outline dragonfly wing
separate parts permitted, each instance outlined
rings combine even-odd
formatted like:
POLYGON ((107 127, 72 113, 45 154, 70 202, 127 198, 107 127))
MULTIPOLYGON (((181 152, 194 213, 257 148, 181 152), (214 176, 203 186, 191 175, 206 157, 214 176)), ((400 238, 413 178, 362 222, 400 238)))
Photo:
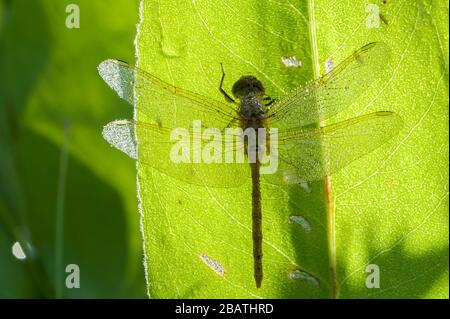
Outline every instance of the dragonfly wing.
POLYGON ((115 121, 105 126, 103 134, 106 140, 132 157, 138 160, 139 164, 152 167, 168 175, 193 184, 220 187, 227 187, 240 185, 246 180, 249 170, 248 164, 223 162, 224 155, 237 150, 235 146, 228 150, 224 146, 230 144, 224 139, 213 148, 210 139, 194 132, 194 126, 198 125, 202 130, 206 128, 222 134, 226 127, 230 129, 239 124, 239 117, 235 110, 230 103, 223 103, 174 86, 136 67, 121 61, 113 60, 106 60, 100 64, 98 68, 101 76, 110 87, 122 98, 135 106, 138 121, 115 121), (180 150, 180 142, 177 138, 176 132, 184 132, 191 136, 188 140, 190 148, 187 153, 180 150), (174 149, 186 156, 190 156, 190 162, 177 163, 171 156, 174 149), (221 163, 208 163, 204 161, 218 159, 211 157, 211 153, 216 154, 221 149, 221 163), (195 162, 194 154, 200 154, 200 163, 195 162))
POLYGON ((235 187, 240 185, 250 178, 250 170, 247 162, 236 162, 236 153, 240 152, 244 156, 244 145, 239 134, 232 135, 228 134, 228 138, 222 138, 225 133, 217 129, 206 130, 199 134, 195 129, 182 129, 174 130, 170 128, 137 121, 118 120, 107 124, 103 131, 103 136, 110 144, 138 161, 140 165, 152 167, 163 173, 183 181, 196 185, 216 187, 235 187))
POLYGON ((170 127, 187 127, 191 126, 194 120, 201 121, 202 125, 206 127, 214 127, 223 128, 229 126, 231 122, 238 119, 238 115, 230 103, 224 103, 174 86, 136 67, 121 61, 109 59, 102 62, 98 67, 99 73, 108 85, 122 98, 135 106, 138 113, 137 118, 144 121, 160 125, 163 124, 170 127))
POLYGON ((390 55, 390 51, 386 44, 382 43, 371 43, 357 50, 331 71, 320 78, 304 86, 298 88, 276 102, 268 111, 269 125, 272 127, 286 128, 303 126, 313 123, 317 123, 336 114, 350 105, 377 80, 384 70, 390 55))
POLYGON ((111 122, 104 126, 102 133, 103 138, 112 146, 116 148, 126 154, 133 159, 137 160, 137 146, 134 127, 132 123, 128 120, 116 120, 111 122))
POLYGON ((310 181, 322 179, 325 175, 331 175, 355 160, 376 149, 398 133, 403 123, 400 116, 392 112, 376 112, 320 128, 314 128, 294 130, 279 135, 278 150, 279 169, 276 176, 265 175, 270 181, 277 183, 297 183, 303 181, 310 181))

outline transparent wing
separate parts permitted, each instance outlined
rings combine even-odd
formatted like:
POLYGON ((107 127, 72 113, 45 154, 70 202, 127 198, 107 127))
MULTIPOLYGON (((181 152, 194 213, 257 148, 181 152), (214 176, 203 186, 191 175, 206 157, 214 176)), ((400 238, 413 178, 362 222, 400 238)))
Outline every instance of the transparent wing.
POLYGON ((278 151, 278 173, 274 175, 265 175, 265 178, 274 183, 297 183, 303 181, 319 180, 338 171, 353 161, 376 149, 388 140, 397 134, 402 126, 402 120, 400 116, 392 112, 377 112, 357 117, 321 128, 312 128, 287 131, 279 134, 278 151))
POLYGON ((106 125, 103 130, 103 137, 112 145, 138 161, 142 165, 153 167, 163 173, 183 181, 197 185, 216 187, 233 187, 241 185, 250 177, 249 165, 245 156, 245 146, 239 130, 228 128, 224 130, 202 128, 201 133, 197 128, 183 129, 174 129, 142 122, 123 120, 116 120, 106 125))
POLYGON ((382 43, 370 43, 357 50, 331 71, 320 78, 302 87, 296 89, 285 97, 278 100, 268 111, 269 126, 283 128, 297 127, 319 122, 324 119, 331 117, 352 104, 382 73, 389 58, 390 52, 386 44, 382 43))
POLYGON ((106 83, 122 98, 135 106, 138 113, 137 118, 146 122, 175 128, 178 127, 188 127, 192 125, 193 120, 201 121, 202 125, 206 127, 215 127, 224 128, 228 126, 239 119, 237 112, 230 103, 223 103, 183 89, 174 86, 136 67, 121 61, 115 60, 105 60, 98 67, 99 73, 106 83))
POLYGON ((99 65, 99 73, 108 85, 122 98, 135 106, 139 121, 114 121, 106 126, 103 133, 106 139, 113 145, 137 160, 141 164, 150 166, 164 173, 189 183, 219 187, 228 187, 241 185, 249 174, 248 164, 240 163, 227 164, 226 159, 229 154, 238 151, 243 152, 243 146, 223 139, 220 143, 214 143, 214 136, 200 134, 194 131, 194 123, 198 123, 202 129, 214 127, 215 133, 223 134, 226 128, 231 129, 239 124, 239 117, 232 105, 228 103, 222 103, 189 91, 173 86, 138 68, 121 61, 113 60, 106 60, 99 65), (190 136, 183 141, 185 147, 190 142, 188 153, 183 152, 180 141, 183 137, 183 132, 190 136), (200 163, 195 163, 199 153, 201 158, 200 163), (210 147, 201 148, 205 143, 210 147), (176 162, 184 159, 189 162, 176 162), (222 161, 217 163, 219 156, 222 161), (177 149, 179 154, 173 154, 177 149), (213 163, 205 162, 209 160, 213 163))

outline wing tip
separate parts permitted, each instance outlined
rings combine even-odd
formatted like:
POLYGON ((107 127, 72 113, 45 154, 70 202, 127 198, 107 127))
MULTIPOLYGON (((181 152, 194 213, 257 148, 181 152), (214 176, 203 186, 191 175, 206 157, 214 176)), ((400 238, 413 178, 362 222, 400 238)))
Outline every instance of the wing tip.
POLYGON ((379 111, 375 112, 375 114, 380 117, 387 117, 386 119, 390 121, 391 123, 391 128, 392 136, 395 136, 400 131, 404 124, 403 118, 397 113, 392 111, 379 111))
POLYGON ((112 66, 117 64, 117 60, 113 59, 107 59, 103 61, 102 61, 97 67, 98 72, 102 78, 106 75, 111 68, 112 66))
POLYGON ((130 157, 136 160, 137 158, 136 144, 134 134, 134 127, 131 125, 133 124, 130 120, 122 119, 120 120, 115 120, 106 124, 103 128, 102 133, 102 137, 112 146, 126 154, 130 157))
POLYGON ((370 53, 375 59, 379 59, 385 63, 390 60, 391 54, 391 50, 388 44, 384 42, 380 41, 381 42, 371 42, 354 51, 354 56, 362 56, 366 55, 370 53))

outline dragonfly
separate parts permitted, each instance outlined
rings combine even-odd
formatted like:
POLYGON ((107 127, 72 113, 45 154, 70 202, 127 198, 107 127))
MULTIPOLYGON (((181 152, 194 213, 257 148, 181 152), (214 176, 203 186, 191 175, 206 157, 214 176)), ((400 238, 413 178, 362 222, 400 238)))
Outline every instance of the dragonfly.
POLYGON ((384 73, 390 53, 389 47, 383 42, 372 42, 358 49, 326 74, 299 87, 279 98, 272 99, 266 92, 263 83, 253 75, 244 75, 234 83, 230 95, 223 87, 225 73, 222 68, 219 90, 224 97, 224 102, 173 85, 137 67, 118 60, 105 60, 98 67, 100 76, 122 98, 135 106, 135 120, 121 120, 110 123, 106 127, 135 133, 138 147, 137 159, 140 164, 147 165, 184 182, 213 187, 236 187, 251 179, 252 186, 251 197, 253 257, 253 275, 257 289, 261 287, 263 276, 261 179, 268 183, 288 185, 323 179, 379 147, 398 133, 402 126, 402 117, 391 111, 379 111, 325 126, 318 125, 348 107, 384 73), (214 128, 214 132, 223 137, 228 129, 235 129, 235 135, 241 138, 241 143, 229 138, 219 142, 223 148, 207 149, 206 154, 216 150, 219 155, 215 160, 205 162, 192 160, 193 154, 205 154, 204 143, 211 141, 211 134, 204 134, 203 128, 214 128), (183 128, 189 139, 186 145, 191 146, 188 154, 179 161, 171 161, 174 148, 180 141, 180 137, 174 139, 174 132, 178 128, 183 128), (239 129, 265 130, 268 135, 257 140, 250 149, 249 139, 239 129), (231 153, 243 149, 247 158, 252 157, 253 161, 233 162, 222 160, 231 153), (267 166, 261 161, 265 153, 270 155, 271 160, 277 162, 275 172, 263 173, 267 166), (267 137, 273 134, 277 137, 273 141, 267 137))

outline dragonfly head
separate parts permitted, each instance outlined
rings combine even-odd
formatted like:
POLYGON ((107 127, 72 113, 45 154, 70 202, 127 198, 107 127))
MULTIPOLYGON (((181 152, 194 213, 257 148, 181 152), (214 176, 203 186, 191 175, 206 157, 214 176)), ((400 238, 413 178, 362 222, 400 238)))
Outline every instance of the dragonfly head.
POLYGON ((241 99, 246 96, 250 95, 257 96, 264 96, 265 89, 263 85, 256 77, 248 75, 249 76, 242 76, 239 80, 235 82, 232 88, 232 93, 236 98, 241 99))

